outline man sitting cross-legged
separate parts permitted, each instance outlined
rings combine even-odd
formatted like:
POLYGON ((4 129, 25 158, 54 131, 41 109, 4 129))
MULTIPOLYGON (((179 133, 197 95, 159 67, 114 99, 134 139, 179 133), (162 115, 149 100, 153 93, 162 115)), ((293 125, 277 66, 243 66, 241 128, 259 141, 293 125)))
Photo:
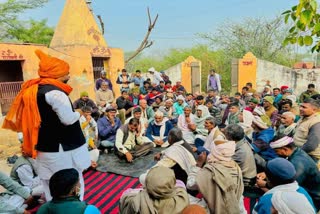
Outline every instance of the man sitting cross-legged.
POLYGON ((114 147, 116 135, 117 130, 120 128, 121 124, 120 119, 116 117, 116 109, 111 106, 107 107, 105 116, 99 118, 98 123, 97 121, 98 127, 98 134, 100 142, 100 146, 104 148, 106 148, 110 150, 114 147))
POLYGON ((159 111, 158 110, 155 114, 154 120, 149 123, 146 133, 146 137, 148 137, 150 141, 152 141, 153 142, 155 146, 160 146, 164 147, 168 146, 167 139, 169 131, 173 128, 173 126, 171 122, 166 118, 163 117, 163 113, 159 111))
POLYGON ((135 118, 131 118, 133 119, 130 119, 129 123, 121 126, 117 131, 116 135, 115 148, 115 152, 117 156, 121 159, 125 158, 128 162, 132 162, 134 157, 135 158, 145 155, 153 148, 153 143, 149 142, 147 143, 143 142, 143 139, 140 134, 139 120, 135 118))

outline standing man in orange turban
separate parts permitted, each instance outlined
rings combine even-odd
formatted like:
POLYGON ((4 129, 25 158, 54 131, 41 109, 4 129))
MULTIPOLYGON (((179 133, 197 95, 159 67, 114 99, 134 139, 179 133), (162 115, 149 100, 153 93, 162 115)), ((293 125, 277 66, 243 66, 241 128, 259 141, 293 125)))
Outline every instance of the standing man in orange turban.
POLYGON ((56 172, 63 169, 74 168, 79 172, 79 178, 81 186, 80 197, 83 200, 84 188, 84 184, 82 175, 82 171, 90 166, 90 157, 79 122, 80 114, 73 109, 71 102, 68 96, 72 89, 67 83, 70 78, 69 73, 69 64, 57 58, 51 57, 39 50, 34 51, 40 60, 38 73, 40 77, 25 82, 22 87, 4 121, 3 128, 10 129, 19 132, 23 132, 24 141, 22 147, 24 154, 37 159, 38 165, 38 173, 45 191, 46 200, 48 201, 52 199, 49 189, 49 181, 51 176, 56 172))

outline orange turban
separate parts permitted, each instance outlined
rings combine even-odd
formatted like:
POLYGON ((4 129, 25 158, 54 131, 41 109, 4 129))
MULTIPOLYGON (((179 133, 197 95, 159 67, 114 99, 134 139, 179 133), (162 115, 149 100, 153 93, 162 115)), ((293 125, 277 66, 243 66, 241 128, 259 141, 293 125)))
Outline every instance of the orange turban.
POLYGON ((194 204, 190 205, 188 205, 182 212, 182 214, 205 214, 207 213, 205 209, 202 207, 198 205, 194 204))
POLYGON ((41 78, 49 78, 58 79, 56 78, 62 77, 68 74, 69 72, 69 65, 68 63, 64 61, 54 57, 50 57, 50 56, 44 53, 40 50, 36 50, 35 52, 38 57, 40 60, 38 73, 41 78))

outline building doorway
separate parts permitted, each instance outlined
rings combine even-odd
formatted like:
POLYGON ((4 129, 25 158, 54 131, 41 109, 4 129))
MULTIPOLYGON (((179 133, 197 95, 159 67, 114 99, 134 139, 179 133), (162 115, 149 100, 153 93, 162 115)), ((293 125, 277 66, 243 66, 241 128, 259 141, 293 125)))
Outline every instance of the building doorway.
POLYGON ((191 65, 191 77, 192 93, 199 92, 201 91, 201 76, 200 63, 198 62, 192 62, 191 65))
POLYGON ((1 111, 2 115, 5 115, 8 111, 14 99, 21 89, 21 86, 23 82, 23 78, 22 65, 23 61, 17 61, 13 60, 15 61, 0 61, 0 103, 1 111))

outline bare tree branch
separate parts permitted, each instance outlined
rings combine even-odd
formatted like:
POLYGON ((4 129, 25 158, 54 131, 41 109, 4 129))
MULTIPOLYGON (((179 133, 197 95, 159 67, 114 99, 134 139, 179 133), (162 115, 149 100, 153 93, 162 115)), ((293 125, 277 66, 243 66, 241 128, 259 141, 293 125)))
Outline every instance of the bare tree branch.
POLYGON ((97 15, 97 17, 100 23, 102 34, 103 36, 104 34, 104 23, 102 19, 101 15, 97 15))
POLYGON ((153 41, 150 41, 148 40, 151 33, 155 25, 159 15, 157 14, 153 22, 150 13, 149 8, 147 8, 148 19, 149 21, 148 30, 143 40, 140 44, 140 45, 136 50, 125 62, 125 64, 126 64, 134 58, 145 49, 148 48, 153 45, 153 41))

